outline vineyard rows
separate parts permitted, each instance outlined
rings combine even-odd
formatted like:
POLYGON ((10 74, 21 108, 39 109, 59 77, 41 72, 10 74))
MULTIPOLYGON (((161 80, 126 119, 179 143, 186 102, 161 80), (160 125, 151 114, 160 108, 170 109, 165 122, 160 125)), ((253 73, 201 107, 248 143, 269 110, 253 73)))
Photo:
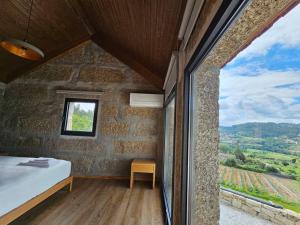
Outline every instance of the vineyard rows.
POLYGON ((288 201, 300 201, 300 185, 298 181, 289 179, 281 178, 274 176, 266 174, 258 173, 250 171, 224 166, 220 166, 220 181, 228 185, 233 185, 237 188, 247 190, 250 192, 258 191, 261 192, 265 192, 273 196, 276 196, 284 199, 288 201))

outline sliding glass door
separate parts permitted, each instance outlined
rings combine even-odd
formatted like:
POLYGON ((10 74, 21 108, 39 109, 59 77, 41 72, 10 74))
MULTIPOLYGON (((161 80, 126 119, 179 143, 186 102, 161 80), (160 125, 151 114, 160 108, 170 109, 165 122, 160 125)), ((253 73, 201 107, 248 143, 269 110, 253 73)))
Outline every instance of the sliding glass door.
POLYGON ((172 206, 173 184, 173 164, 174 148, 175 114, 175 97, 173 96, 165 108, 165 127, 164 148, 163 179, 163 183, 165 202, 168 220, 170 223, 172 212, 172 206))

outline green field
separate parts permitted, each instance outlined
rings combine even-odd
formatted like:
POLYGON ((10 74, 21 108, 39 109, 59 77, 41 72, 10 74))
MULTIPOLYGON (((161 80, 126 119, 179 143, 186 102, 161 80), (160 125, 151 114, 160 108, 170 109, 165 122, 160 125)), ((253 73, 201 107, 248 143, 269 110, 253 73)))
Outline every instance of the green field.
POLYGON ((242 162, 236 158, 235 152, 229 153, 225 153, 227 159, 222 161, 221 159, 221 164, 229 166, 232 166, 227 164, 225 160, 232 159, 236 160, 236 166, 234 166, 238 168, 256 172, 265 173, 271 173, 271 174, 300 181, 300 157, 298 156, 284 154, 267 151, 256 150, 252 149, 249 149, 241 151, 245 158, 244 162, 242 162))
POLYGON ((300 212, 300 157, 292 155, 283 154, 274 152, 251 149, 240 151, 231 151, 221 152, 223 155, 223 159, 221 159, 220 174, 220 184, 224 187, 228 188, 270 201, 297 212, 300 212))
POLYGON ((293 211, 300 212, 300 185, 299 181, 279 177, 271 175, 260 173, 224 166, 220 166, 220 182, 221 186, 245 193, 249 195, 271 201, 293 211))
POLYGON ((260 198, 271 201, 289 209, 300 212, 300 124, 280 123, 262 123, 254 122, 235 125, 228 127, 219 127, 221 141, 219 146, 220 152, 220 182, 222 186, 260 198))

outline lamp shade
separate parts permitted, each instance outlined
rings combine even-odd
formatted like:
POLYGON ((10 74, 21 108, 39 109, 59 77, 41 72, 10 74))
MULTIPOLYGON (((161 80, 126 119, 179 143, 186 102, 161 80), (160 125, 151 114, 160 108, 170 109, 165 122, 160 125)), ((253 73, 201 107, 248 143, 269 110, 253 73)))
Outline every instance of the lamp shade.
POLYGON ((40 60, 44 58, 44 53, 38 48, 28 43, 28 42, 15 39, 5 39, 0 41, 0 46, 7 51, 22 58, 35 61, 40 60))

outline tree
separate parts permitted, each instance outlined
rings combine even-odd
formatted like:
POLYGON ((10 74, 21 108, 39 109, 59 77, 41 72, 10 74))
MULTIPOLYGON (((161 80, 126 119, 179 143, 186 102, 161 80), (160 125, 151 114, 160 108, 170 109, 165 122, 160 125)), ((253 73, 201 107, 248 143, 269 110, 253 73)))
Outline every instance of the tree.
POLYGON ((240 151, 242 150, 237 149, 234 154, 235 154, 236 159, 241 160, 244 164, 246 160, 246 156, 240 151))
POLYGON ((87 111, 83 110, 81 110, 79 104, 77 107, 75 104, 74 112, 72 118, 72 130, 77 131, 92 131, 93 123, 93 111, 91 110, 87 111))
POLYGON ((284 161, 281 163, 285 166, 288 166, 290 164, 288 162, 284 161))
POLYGON ((236 167, 237 165, 236 160, 233 158, 228 158, 225 162, 224 164, 227 166, 232 167, 236 167))
POLYGON ((224 143, 220 143, 219 148, 221 152, 225 153, 229 153, 231 150, 230 146, 229 145, 224 143))

